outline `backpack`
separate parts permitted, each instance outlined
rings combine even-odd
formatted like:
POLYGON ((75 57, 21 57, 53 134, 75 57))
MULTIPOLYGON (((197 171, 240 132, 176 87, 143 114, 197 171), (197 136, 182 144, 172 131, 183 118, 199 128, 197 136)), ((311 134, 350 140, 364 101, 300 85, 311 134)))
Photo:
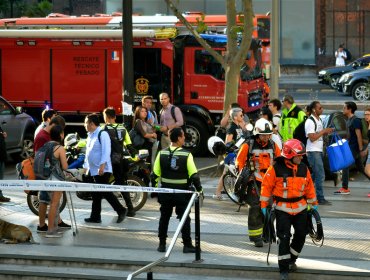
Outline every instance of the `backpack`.
POLYGON ((310 119, 314 122, 315 128, 315 132, 317 128, 317 126, 316 122, 312 116, 308 116, 310 117, 305 117, 304 121, 299 124, 295 129, 293 133, 293 138, 298 140, 301 141, 306 147, 307 142, 307 138, 305 130, 305 122, 309 119, 310 119))
POLYGON ((16 165, 16 171, 18 175, 18 178, 22 180, 35 180, 36 178, 34 170, 34 158, 32 157, 28 157, 30 158, 25 159, 21 162, 16 165))
MULTIPOLYGON (((101 142, 101 138, 100 140, 101 134, 104 130, 105 131, 107 132, 110 138, 111 142, 111 156, 110 154, 112 164, 120 164, 122 159, 123 159, 123 140, 125 135, 122 136, 124 137, 119 137, 119 135, 118 131, 116 127, 112 125, 105 125, 103 129, 99 131, 98 138, 100 144, 101 142)), ((125 130, 124 135, 126 132, 125 130)))
POLYGON ((36 152, 33 167, 36 179, 37 180, 46 180, 50 178, 52 172, 54 167, 52 158, 53 158, 54 147, 58 145, 55 141, 50 141, 46 143, 36 152))

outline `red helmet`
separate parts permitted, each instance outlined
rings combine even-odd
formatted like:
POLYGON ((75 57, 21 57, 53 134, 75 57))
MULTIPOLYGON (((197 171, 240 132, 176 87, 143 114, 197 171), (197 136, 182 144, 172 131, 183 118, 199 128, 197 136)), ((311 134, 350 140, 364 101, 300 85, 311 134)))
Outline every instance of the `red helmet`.
POLYGON ((288 159, 292 159, 294 156, 303 155, 306 153, 305 146, 302 142, 296 139, 289 139, 291 140, 287 140, 283 145, 282 154, 282 156, 288 159))

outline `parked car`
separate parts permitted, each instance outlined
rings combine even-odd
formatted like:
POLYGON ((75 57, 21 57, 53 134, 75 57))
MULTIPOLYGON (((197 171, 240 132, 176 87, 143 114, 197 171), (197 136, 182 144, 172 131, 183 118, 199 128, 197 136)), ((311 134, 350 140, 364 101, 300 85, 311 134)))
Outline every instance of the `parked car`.
POLYGON ((19 160, 28 157, 33 153, 34 133, 36 126, 36 124, 33 118, 22 111, 20 107, 15 108, 6 100, 0 96, 0 124, 3 130, 7 133, 7 137, 5 139, 8 154, 11 155, 14 160, 19 160))
POLYGON ((366 101, 370 100, 370 83, 369 85, 370 77, 370 67, 366 67, 368 68, 350 72, 343 75, 339 80, 337 86, 338 91, 342 92, 348 95, 350 95, 356 100, 362 101, 366 101))
POLYGON ((318 76, 318 82, 323 84, 327 84, 334 89, 336 89, 338 81, 342 75, 346 73, 364 68, 370 65, 370 54, 367 54, 360 58, 359 58, 345 66, 339 66, 326 68, 319 71, 318 76))

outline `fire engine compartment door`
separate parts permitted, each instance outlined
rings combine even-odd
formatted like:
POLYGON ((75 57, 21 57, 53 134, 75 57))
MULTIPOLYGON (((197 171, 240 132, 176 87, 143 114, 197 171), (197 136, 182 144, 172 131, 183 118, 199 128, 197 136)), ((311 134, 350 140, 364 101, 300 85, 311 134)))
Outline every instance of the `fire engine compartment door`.
POLYGON ((30 105, 39 106, 50 100, 50 74, 49 70, 50 60, 50 55, 49 50, 41 49, 35 49, 34 47, 22 46, 23 47, 9 49, 5 48, 1 50, 1 63, 2 95, 15 106, 24 106, 26 101, 30 105))
POLYGON ((210 111, 215 110, 222 110, 223 106, 224 92, 225 81, 224 83, 224 72, 220 64, 206 51, 200 48, 187 47, 189 48, 185 48, 184 65, 184 81, 185 103, 189 103, 201 105, 209 109, 210 111))
POLYGON ((53 109, 65 111, 67 107, 69 111, 93 112, 102 110, 105 106, 106 102, 106 80, 105 76, 106 68, 106 55, 104 49, 88 49, 81 48, 77 49, 54 49, 52 52, 52 103, 53 109))

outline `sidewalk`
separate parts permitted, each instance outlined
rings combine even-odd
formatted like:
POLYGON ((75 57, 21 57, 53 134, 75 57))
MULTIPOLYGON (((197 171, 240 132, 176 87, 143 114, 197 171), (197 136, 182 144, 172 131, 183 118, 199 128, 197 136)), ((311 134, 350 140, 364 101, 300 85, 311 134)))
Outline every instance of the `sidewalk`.
MULTIPOLYGON (((24 193, 6 193, 11 197, 13 202, 0 204, 1 219, 28 226, 39 244, 28 245, 23 244, 13 245, 0 244, 0 256, 3 260, 16 259, 34 260, 39 259, 91 263, 125 263, 142 266, 164 256, 156 251, 158 243, 157 233, 159 213, 159 206, 156 201, 150 199, 136 217, 128 218, 121 224, 115 223, 116 215, 105 201, 103 203, 102 224, 87 224, 83 221, 90 213, 91 202, 78 200, 74 195, 74 202, 79 233, 75 238, 70 231, 66 231, 62 239, 49 239, 35 232, 39 219, 31 213, 26 204, 24 193)), ((356 177, 356 181, 351 182, 351 195, 343 196, 332 195, 334 188, 331 181, 325 181, 326 198, 334 205, 319 207, 324 229, 325 239, 323 247, 316 247, 308 236, 300 258, 297 263, 299 270, 291 279, 307 279, 304 275, 316 274, 315 279, 363 279, 370 277, 370 242, 369 205, 370 199, 366 196, 370 190, 368 182, 356 177)), ((216 273, 220 270, 228 271, 230 276, 239 271, 254 273, 251 279, 277 279, 277 244, 272 244, 270 258, 270 267, 266 263, 267 246, 256 248, 249 242, 247 234, 247 208, 243 207, 240 212, 235 212, 238 207, 229 200, 216 201, 211 198, 219 178, 201 177, 206 196, 204 207, 201 210, 201 233, 202 263, 193 264, 194 255, 182 253, 181 237, 177 242, 173 252, 165 266, 182 268, 186 267, 200 270, 211 269, 216 273), (272 271, 272 278, 260 275, 272 271)), ((178 223, 173 215, 169 228, 169 243, 178 223)), ((62 216, 65 221, 69 220, 68 211, 63 211, 62 216)), ((6 268, 0 265, 0 274, 6 268)))

